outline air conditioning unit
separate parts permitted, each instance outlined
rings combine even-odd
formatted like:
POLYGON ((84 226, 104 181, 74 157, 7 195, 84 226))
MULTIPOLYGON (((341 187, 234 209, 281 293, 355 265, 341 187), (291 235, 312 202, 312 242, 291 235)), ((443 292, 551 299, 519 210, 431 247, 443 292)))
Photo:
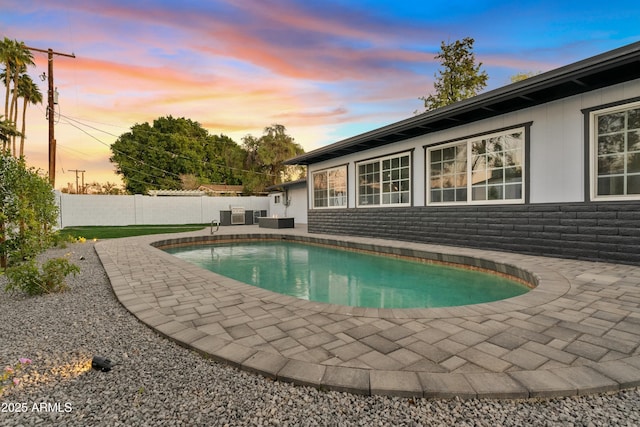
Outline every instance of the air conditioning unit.
POLYGON ((242 207, 231 207, 231 224, 234 225, 241 225, 245 224, 245 209, 242 207))

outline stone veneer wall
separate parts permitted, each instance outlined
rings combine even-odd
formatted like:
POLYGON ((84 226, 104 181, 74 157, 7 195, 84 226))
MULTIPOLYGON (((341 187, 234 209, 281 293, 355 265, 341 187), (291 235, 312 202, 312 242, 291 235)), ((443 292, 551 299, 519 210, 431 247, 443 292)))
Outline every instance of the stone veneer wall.
POLYGON ((640 264, 640 202, 608 202, 604 203, 583 203, 439 207, 374 208, 310 210, 308 214, 308 232, 315 233, 363 236, 386 239, 500 250, 532 254, 636 264, 640 264))

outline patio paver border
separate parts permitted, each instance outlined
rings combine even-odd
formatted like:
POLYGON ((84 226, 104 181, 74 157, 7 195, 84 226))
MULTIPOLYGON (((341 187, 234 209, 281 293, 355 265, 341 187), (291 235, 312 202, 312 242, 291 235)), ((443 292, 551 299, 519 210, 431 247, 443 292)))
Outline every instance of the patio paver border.
POLYGON ((278 380, 353 393, 446 398, 520 398, 564 396, 617 390, 640 386, 640 350, 631 326, 640 326, 640 267, 543 257, 346 236, 312 235, 304 229, 264 231, 251 226, 221 227, 221 233, 212 237, 207 231, 163 236, 146 236, 97 242, 96 248, 117 298, 138 319, 164 336, 192 349, 234 366, 278 380), (513 275, 538 283, 529 293, 503 301, 459 307, 424 309, 369 309, 311 302, 259 289, 193 266, 154 247, 216 240, 249 238, 282 238, 326 244, 339 244, 363 250, 387 251, 398 256, 425 255, 439 262, 464 263, 513 275), (341 352, 328 346, 310 344, 307 353, 294 346, 281 350, 270 346, 288 338, 293 346, 300 339, 296 320, 315 315, 325 323, 320 331, 307 328, 309 335, 322 332, 345 341, 341 352), (401 347, 392 357, 373 351, 358 338, 326 332, 340 329, 340 322, 352 322, 354 327, 387 328, 382 332, 401 347), (266 334, 260 322, 286 309, 289 316, 275 324, 277 335, 266 334), (203 326, 193 322, 208 318, 207 305, 196 297, 213 294, 211 308, 221 318, 203 326), (233 327, 246 329, 246 334, 228 335, 233 327), (345 362, 335 354, 359 355, 345 362), (607 285, 612 289, 625 287, 623 292, 607 294, 607 285), (327 358, 326 352, 334 357, 321 361, 314 360, 318 353, 327 358), (411 365, 416 354, 430 356, 411 365), (615 272, 616 266, 628 273, 620 278, 615 272), (410 343, 417 352, 408 350, 402 343, 410 343), (454 355, 440 361, 440 353, 454 355), (599 300, 593 298, 599 291, 604 296, 599 300), (176 307, 188 314, 175 314, 176 307), (500 322, 510 322, 505 331, 500 322), (576 292, 579 285, 588 291, 576 292), (598 353, 602 347, 608 351, 602 355, 598 353), (526 322, 533 317, 539 323, 526 322), (194 300, 185 304, 191 294, 194 300), (267 338, 255 334, 256 329, 267 338))

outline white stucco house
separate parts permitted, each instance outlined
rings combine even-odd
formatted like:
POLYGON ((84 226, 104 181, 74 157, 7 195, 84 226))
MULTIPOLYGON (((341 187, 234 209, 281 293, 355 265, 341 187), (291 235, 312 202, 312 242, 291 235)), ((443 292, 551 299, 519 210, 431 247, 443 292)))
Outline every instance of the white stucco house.
POLYGON ((522 252, 539 254, 640 264, 640 41, 530 78, 513 84, 346 139, 290 159, 287 164, 307 165, 305 201, 308 207, 308 232, 354 235, 522 252))
POLYGON ((307 224, 307 212, 308 212, 306 179, 299 179, 301 180, 292 181, 272 186, 267 188, 269 192, 269 210, 270 216, 281 217, 293 217, 295 224, 307 224))

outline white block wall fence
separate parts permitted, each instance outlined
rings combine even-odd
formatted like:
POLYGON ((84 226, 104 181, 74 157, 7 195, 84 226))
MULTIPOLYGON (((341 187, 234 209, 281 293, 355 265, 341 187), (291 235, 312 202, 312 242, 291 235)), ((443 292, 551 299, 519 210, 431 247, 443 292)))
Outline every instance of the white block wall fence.
POLYGON ((220 220, 220 210, 228 210, 232 207, 242 207, 246 210, 266 210, 269 214, 269 197, 250 196, 246 197, 173 196, 117 195, 83 195, 67 194, 56 191, 56 199, 60 209, 58 226, 62 228, 72 226, 111 226, 134 225, 179 224, 202 224, 209 223, 213 220, 220 220))

